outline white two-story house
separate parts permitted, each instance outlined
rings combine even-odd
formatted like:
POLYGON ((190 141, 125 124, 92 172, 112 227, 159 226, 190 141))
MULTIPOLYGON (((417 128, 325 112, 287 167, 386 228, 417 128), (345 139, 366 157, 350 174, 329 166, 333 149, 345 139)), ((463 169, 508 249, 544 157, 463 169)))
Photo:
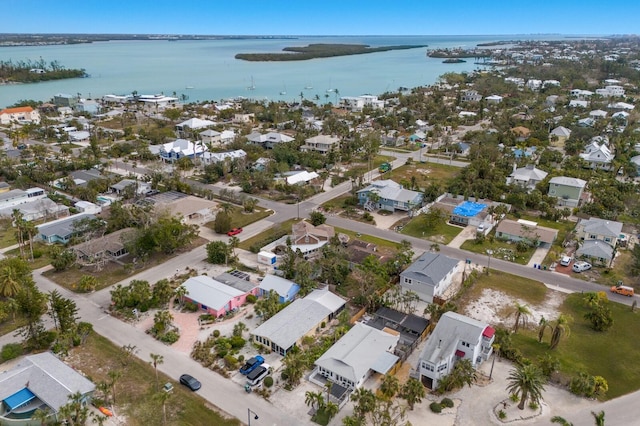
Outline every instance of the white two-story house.
POLYGON ((458 270, 460 261, 438 253, 424 252, 417 260, 401 273, 400 278, 400 285, 404 291, 411 291, 417 294, 420 299, 429 303, 433 303, 433 298, 441 296, 447 288, 451 285, 454 275, 458 270))
POLYGON ((454 312, 447 312, 441 317, 432 333, 429 337, 419 359, 418 370, 421 381, 427 388, 432 389, 436 388, 440 379, 444 376, 452 372, 456 362, 463 359, 469 359, 473 367, 477 368, 482 362, 488 359, 492 352, 492 346, 495 336, 495 330, 487 324, 454 312))

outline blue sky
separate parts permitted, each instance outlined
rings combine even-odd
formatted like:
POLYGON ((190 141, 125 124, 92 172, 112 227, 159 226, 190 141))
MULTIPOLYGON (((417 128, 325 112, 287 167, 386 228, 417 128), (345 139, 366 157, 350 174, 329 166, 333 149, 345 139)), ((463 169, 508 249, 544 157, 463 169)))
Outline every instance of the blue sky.
POLYGON ((538 0, 533 2, 510 0, 314 0, 56 0, 2 0, 4 14, 0 28, 2 33, 109 33, 243 35, 463 35, 552 33, 571 34, 625 34, 640 33, 640 0, 621 0, 614 3, 598 0, 538 0))

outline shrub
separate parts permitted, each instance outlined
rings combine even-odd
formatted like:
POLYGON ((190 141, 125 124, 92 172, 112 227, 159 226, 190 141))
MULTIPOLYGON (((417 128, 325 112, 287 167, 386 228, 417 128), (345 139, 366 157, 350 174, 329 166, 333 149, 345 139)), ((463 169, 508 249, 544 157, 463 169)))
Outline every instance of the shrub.
POLYGON ((518 394, 512 393, 509 397, 511 401, 515 403, 518 402, 519 402, 520 398, 519 398, 518 394))
POLYGON ((441 406, 445 407, 450 408, 454 407, 454 403, 451 399, 447 398, 443 398, 441 402, 440 403, 441 406))
POLYGON ((216 330, 213 331, 213 336, 214 338, 218 338, 220 335, 220 331, 216 329, 216 330))
POLYGON ((230 355, 226 355, 224 358, 224 361, 227 368, 232 369, 236 369, 237 365, 238 365, 238 361, 234 356, 230 355))
POLYGON ((273 386, 274 382, 273 378, 271 376, 267 376, 264 380, 263 382, 266 388, 269 388, 273 386))
POLYGON ((238 357, 238 361, 239 363, 244 362, 245 357, 243 356, 245 355, 239 355, 238 357))
POLYGON ((257 301, 257 297, 255 295, 251 294, 248 294, 246 298, 247 303, 253 304, 254 303, 257 301))
POLYGON ((3 362, 16 358, 23 354, 23 348, 21 344, 17 343, 9 343, 4 345, 0 351, 0 357, 3 362))
POLYGON ((506 418, 507 416, 505 411, 504 410, 500 410, 498 413, 499 420, 500 418, 501 420, 506 418))
POLYGON ((429 407, 430 407, 431 411, 435 413, 441 413, 442 409, 442 405, 437 402, 432 402, 429 407))
POLYGON ((326 322, 323 321, 321 324, 321 328, 325 328, 326 326, 326 322))
POLYGON ((180 336, 178 332, 174 331, 170 331, 159 337, 159 340, 170 345, 178 341, 180 336))
POLYGON ((537 410, 539 407, 540 406, 536 403, 532 401, 528 404, 528 405, 530 409, 535 410, 537 410))
POLYGON ((246 342, 246 340, 240 336, 233 336, 229 339, 229 343, 230 343, 232 348, 237 349, 239 349, 245 346, 246 342))
POLYGON ((189 312, 195 312, 198 310, 198 306, 196 303, 190 302, 185 304, 184 309, 185 310, 189 312))

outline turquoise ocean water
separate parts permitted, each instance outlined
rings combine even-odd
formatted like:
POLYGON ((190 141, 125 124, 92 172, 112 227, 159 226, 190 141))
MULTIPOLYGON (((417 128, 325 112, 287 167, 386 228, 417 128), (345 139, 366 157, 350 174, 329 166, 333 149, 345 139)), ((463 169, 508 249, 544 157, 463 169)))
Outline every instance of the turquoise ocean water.
POLYGON ((479 68, 472 60, 461 64, 443 64, 441 59, 431 59, 426 56, 427 48, 462 47, 472 48, 478 43, 490 41, 522 39, 562 39, 563 36, 436 36, 397 37, 381 36, 345 37, 300 37, 293 39, 264 39, 185 41, 120 41, 56 46, 0 47, 0 60, 55 60, 67 68, 84 68, 90 74, 89 78, 30 84, 0 86, 0 108, 22 99, 49 101, 56 92, 95 98, 107 94, 128 94, 134 91, 143 94, 187 95, 188 102, 223 99, 241 96, 254 99, 288 100, 300 99, 300 92, 307 98, 335 102, 338 96, 356 96, 364 94, 377 94, 400 87, 412 87, 433 84, 442 73, 469 71, 479 68), (429 47, 360 55, 287 62, 249 62, 234 59, 235 53, 278 52, 285 46, 303 46, 310 43, 361 43, 376 46, 409 44, 429 47), (255 90, 247 90, 253 84, 255 90))

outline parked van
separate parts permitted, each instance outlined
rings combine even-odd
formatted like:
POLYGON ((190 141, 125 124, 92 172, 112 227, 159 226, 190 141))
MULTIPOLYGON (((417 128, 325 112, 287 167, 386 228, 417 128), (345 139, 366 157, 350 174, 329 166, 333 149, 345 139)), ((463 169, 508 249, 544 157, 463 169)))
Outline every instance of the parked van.
POLYGON ((630 297, 634 296, 634 288, 627 286, 620 285, 618 286, 612 286, 610 290, 611 292, 623 295, 630 297))
POLYGON ((270 374, 270 366, 267 364, 262 364, 256 368, 250 373, 247 376, 247 384, 251 386, 256 386, 260 384, 264 378, 270 374))
POLYGON ((578 261, 580 262, 575 262, 572 267, 573 272, 582 272, 588 270, 592 268, 592 266, 590 263, 583 261, 578 261))

